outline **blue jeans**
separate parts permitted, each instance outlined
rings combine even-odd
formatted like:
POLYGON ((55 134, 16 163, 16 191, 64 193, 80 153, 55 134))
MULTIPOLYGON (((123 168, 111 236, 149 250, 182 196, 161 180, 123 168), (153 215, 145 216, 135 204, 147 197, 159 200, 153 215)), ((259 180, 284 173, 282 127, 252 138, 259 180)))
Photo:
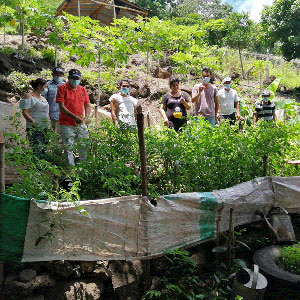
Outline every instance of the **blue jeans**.
MULTIPOLYGON (((215 127, 215 116, 211 117, 204 117, 205 119, 206 120, 210 123, 212 127, 215 127)), ((196 119, 200 118, 200 116, 197 116, 196 119)))
POLYGON ((46 138, 47 130, 47 129, 42 130, 44 129, 27 128, 26 130, 30 146, 31 146, 35 155, 41 158, 43 158, 46 152, 46 145, 48 142, 46 138))

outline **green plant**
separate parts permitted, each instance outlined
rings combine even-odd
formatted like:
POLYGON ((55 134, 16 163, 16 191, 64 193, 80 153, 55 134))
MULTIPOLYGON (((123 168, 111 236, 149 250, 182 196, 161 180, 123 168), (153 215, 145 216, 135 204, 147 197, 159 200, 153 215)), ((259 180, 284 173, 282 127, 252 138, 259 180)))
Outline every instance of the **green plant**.
POLYGON ((49 63, 54 64, 55 60, 55 49, 53 47, 49 47, 47 48, 43 48, 41 51, 42 57, 49 62, 49 63))
POLYGON ((281 256, 280 261, 283 265, 286 270, 296 274, 299 274, 300 276, 300 243, 299 243, 292 246, 286 246, 281 249, 281 256))

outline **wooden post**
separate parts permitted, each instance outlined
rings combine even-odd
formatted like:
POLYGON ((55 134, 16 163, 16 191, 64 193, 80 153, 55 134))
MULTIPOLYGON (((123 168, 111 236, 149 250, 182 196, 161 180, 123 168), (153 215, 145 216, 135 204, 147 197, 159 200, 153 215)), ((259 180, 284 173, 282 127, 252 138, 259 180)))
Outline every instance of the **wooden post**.
POLYGON ((80 0, 78 0, 78 16, 80 19, 81 15, 81 11, 80 4, 80 0))
MULTIPOLYGON (((148 196, 147 178, 146 159, 145 139, 144 134, 144 117, 141 106, 137 106, 137 125, 138 129, 139 147, 140 153, 141 167, 142 189, 142 195, 144 196, 148 196)), ((143 264, 143 267, 145 275, 145 286, 146 290, 149 290, 151 286, 151 271, 150 260, 145 260, 143 264)))
POLYGON ((146 161, 145 139, 144 136, 144 117, 141 106, 137 106, 137 125, 138 129, 139 147, 140 152, 141 168, 142 188, 142 195, 144 196, 148 196, 147 178, 146 161))
POLYGON ((6 27, 4 23, 4 30, 3 28, 4 32, 4 46, 6 43, 6 27))
POLYGON ((56 44, 55 46, 55 67, 57 67, 58 63, 58 56, 57 58, 58 52, 56 44))
MULTIPOLYGON (((0 131, 0 193, 4 193, 5 191, 5 143, 2 131, 0 131)), ((4 262, 1 262, 0 260, 0 292, 2 289, 2 285, 4 277, 4 262)))
POLYGON ((21 21, 21 25, 22 39, 22 49, 24 49, 25 45, 25 22, 23 18, 21 21))
POLYGON ((232 207, 230 210, 229 233, 228 231, 228 263, 227 268, 228 266, 228 270, 230 273, 232 266, 233 255, 234 241, 234 228, 233 213, 234 209, 232 207))

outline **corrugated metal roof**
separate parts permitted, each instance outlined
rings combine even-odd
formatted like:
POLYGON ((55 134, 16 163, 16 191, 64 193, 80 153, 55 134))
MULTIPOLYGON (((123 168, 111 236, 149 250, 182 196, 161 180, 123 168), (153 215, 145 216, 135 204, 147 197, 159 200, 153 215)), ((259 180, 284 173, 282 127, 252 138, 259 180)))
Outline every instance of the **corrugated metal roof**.
MULTIPOLYGON (((80 0, 80 16, 88 16, 94 19, 99 20, 101 24, 109 25, 113 21, 114 15, 114 8, 112 0, 80 0)), ((116 14, 117 18, 126 17, 132 19, 138 16, 138 15, 145 16, 149 13, 147 10, 137 5, 126 0, 116 0, 115 3, 116 10, 116 14)), ((78 0, 64 0, 57 10, 55 15, 60 15, 64 11, 70 14, 74 15, 78 15, 78 0)))

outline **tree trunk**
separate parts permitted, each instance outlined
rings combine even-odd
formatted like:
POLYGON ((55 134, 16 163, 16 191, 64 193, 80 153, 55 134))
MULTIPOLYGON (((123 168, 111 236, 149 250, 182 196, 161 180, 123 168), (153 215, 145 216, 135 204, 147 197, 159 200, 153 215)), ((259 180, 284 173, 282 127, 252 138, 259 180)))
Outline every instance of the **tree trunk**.
POLYGON ((25 44, 25 23, 24 19, 21 19, 20 23, 21 27, 22 41, 22 47, 24 50, 25 44))
POLYGON ((81 13, 80 0, 78 0, 78 17, 80 18, 81 17, 81 13))
POLYGON ((242 78, 245 79, 244 69, 243 64, 241 52, 240 44, 238 44, 239 55, 241 66, 242 74, 242 78))
POLYGON ((6 43, 6 27, 4 23, 4 46, 6 43))

